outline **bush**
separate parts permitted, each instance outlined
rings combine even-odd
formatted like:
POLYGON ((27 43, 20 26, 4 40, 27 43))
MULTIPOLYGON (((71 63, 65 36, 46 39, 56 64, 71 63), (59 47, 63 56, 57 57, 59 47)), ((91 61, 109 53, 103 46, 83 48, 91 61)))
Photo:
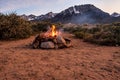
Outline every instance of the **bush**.
POLYGON ((95 43, 101 45, 102 45, 117 46, 115 45, 120 46, 120 23, 111 23, 113 24, 108 24, 102 25, 99 27, 97 27, 89 29, 85 28, 81 29, 78 29, 74 32, 75 36, 81 39, 82 39, 87 42, 95 43))
POLYGON ((103 45, 115 45, 115 40, 114 42, 113 34, 112 34, 108 32, 103 32, 105 33, 101 32, 97 32, 99 33, 93 35, 93 39, 95 40, 92 42, 98 44, 103 45))
POLYGON ((86 33, 83 39, 84 39, 85 42, 89 42, 94 43, 95 41, 92 34, 86 33))
POLYGON ((18 39, 25 38, 29 37, 32 33, 32 31, 30 23, 27 21, 26 21, 20 17, 15 14, 16 13, 12 13, 8 15, 0 14, 0 39, 6 39, 4 40, 14 39, 18 39))
POLYGON ((81 39, 83 39, 85 35, 85 33, 83 32, 75 32, 75 34, 74 32, 75 36, 81 39))
POLYGON ((92 34, 96 34, 94 33, 99 32, 101 31, 101 28, 99 27, 95 27, 88 30, 88 32, 92 34))
POLYGON ((32 25, 32 29, 34 33, 34 34, 42 32, 47 31, 47 29, 50 24, 51 23, 43 22, 36 22, 36 23, 32 25))

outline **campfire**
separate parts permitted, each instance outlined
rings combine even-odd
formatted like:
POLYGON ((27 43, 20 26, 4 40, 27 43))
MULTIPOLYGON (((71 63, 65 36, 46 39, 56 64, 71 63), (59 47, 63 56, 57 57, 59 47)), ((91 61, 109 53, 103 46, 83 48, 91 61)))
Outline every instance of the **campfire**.
POLYGON ((40 34, 38 35, 37 36, 33 42, 32 45, 32 47, 36 49, 36 48, 47 49, 52 49, 65 48, 73 46, 71 44, 71 40, 67 38, 62 37, 61 31, 57 30, 55 26, 56 25, 52 25, 48 31, 40 34))

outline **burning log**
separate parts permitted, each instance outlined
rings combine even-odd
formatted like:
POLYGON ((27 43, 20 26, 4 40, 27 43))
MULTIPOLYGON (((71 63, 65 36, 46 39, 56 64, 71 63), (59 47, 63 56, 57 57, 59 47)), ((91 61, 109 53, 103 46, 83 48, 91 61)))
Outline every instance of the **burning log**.
POLYGON ((54 25, 52 25, 52 28, 45 33, 42 33, 38 35, 35 39, 32 44, 32 47, 36 49, 37 48, 51 49, 52 49, 56 48, 54 49, 63 48, 71 47, 72 46, 71 41, 70 39, 64 38, 62 37, 56 29, 54 25))

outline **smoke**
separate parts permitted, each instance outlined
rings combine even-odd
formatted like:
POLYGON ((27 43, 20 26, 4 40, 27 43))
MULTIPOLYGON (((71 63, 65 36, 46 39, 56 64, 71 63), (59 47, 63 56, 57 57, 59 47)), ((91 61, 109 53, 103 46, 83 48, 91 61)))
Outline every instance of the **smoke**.
POLYGON ((58 34, 61 35, 62 35, 63 32, 64 34, 64 30, 65 29, 61 28, 58 30, 58 34))
POLYGON ((72 17, 72 21, 70 22, 83 24, 85 23, 88 23, 93 24, 97 22, 96 18, 95 20, 93 14, 82 14, 84 15, 80 15, 74 16, 72 17))

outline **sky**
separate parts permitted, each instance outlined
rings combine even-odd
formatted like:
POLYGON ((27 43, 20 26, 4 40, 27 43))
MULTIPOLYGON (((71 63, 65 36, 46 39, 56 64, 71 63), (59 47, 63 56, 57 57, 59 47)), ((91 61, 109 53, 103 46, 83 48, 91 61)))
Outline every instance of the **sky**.
POLYGON ((0 12, 2 13, 6 13, 4 14, 14 12, 18 14, 19 15, 25 14, 27 15, 31 14, 38 15, 45 14, 49 12, 52 12, 57 13, 62 11, 63 10, 68 8, 69 7, 76 5, 91 4, 92 4, 97 7, 104 11, 109 13, 112 14, 113 12, 117 12, 120 13, 120 0, 0 0, 0 12))

